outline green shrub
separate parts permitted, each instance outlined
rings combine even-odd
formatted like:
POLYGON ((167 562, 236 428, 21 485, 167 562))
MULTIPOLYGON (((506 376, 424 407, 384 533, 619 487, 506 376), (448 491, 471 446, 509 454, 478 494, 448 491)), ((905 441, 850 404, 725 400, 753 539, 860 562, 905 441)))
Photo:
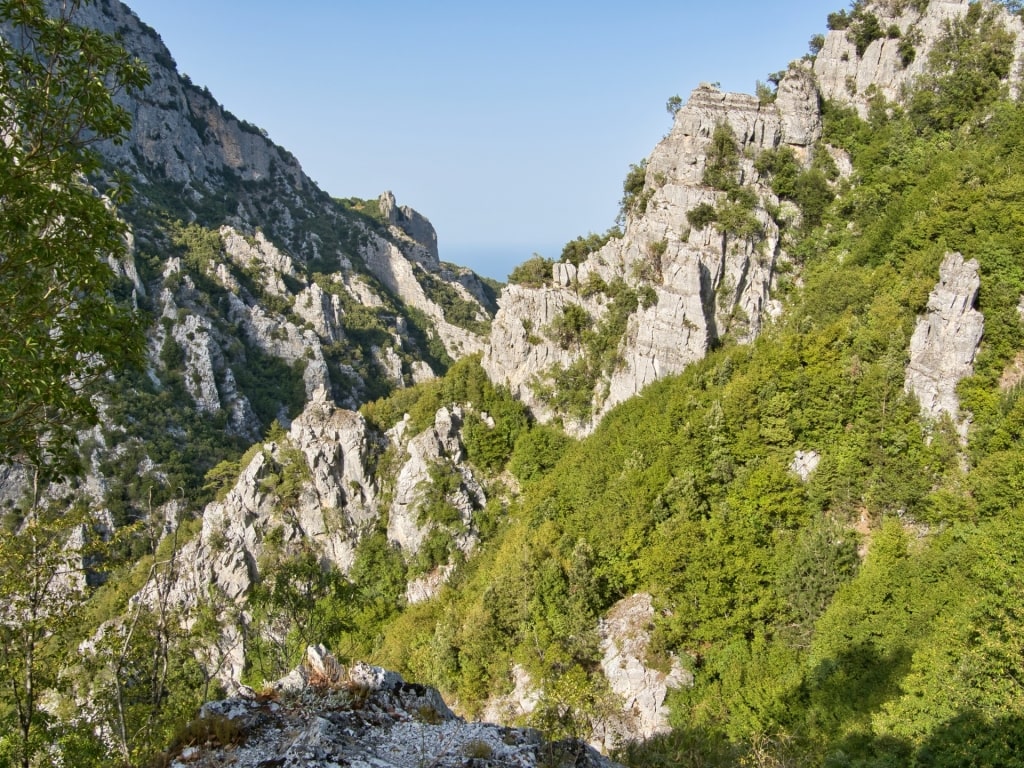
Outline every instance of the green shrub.
POLYGON ((619 214, 619 219, 623 220, 630 215, 640 215, 644 213, 651 194, 646 188, 646 172, 647 162, 645 158, 636 164, 631 164, 623 185, 623 196, 620 201, 619 214))
POLYGON ((577 266, 581 263, 592 253, 597 251, 613 238, 622 238, 622 231, 617 227, 612 227, 603 234, 589 233, 586 237, 580 236, 566 244, 563 248, 561 255, 561 261, 570 263, 577 266))
POLYGON ((873 42, 886 36, 877 17, 872 13, 859 10, 855 10, 852 17, 852 22, 847 33, 850 40, 854 43, 856 51, 858 57, 862 57, 868 46, 873 42))
POLYGON ((512 457, 509 463, 509 470, 522 482, 531 482, 542 477, 555 466, 572 441, 557 427, 539 424, 528 430, 523 431, 516 441, 512 457))
POLYGON ((698 230, 703 229, 716 221, 717 215, 715 206, 707 203, 702 203, 687 211, 687 220, 691 227, 698 230))
POLYGON ((740 155, 739 148, 735 134, 731 126, 726 122, 720 122, 716 126, 712 135, 710 144, 706 153, 706 163, 701 183, 716 190, 725 191, 733 189, 738 185, 739 159, 740 155))
POLYGON ((575 304, 568 304, 562 309, 562 314, 555 318, 547 329, 549 337, 563 349, 567 349, 571 346, 582 344, 584 333, 591 327, 592 319, 587 311, 582 306, 575 304))
POLYGON ((544 258, 535 254, 532 258, 514 268, 508 279, 509 284, 517 284, 532 288, 538 288, 551 284, 552 276, 553 260, 544 258))

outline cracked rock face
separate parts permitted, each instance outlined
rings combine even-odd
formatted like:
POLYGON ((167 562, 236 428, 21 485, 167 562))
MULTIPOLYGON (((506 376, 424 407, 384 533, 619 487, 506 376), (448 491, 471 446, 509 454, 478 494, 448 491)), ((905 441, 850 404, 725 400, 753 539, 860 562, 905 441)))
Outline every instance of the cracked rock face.
POLYGON ((682 667, 679 659, 673 656, 666 660, 666 669, 652 667, 648 657, 651 629, 655 614, 650 594, 640 593, 619 601, 609 611, 599 625, 602 652, 601 667, 610 688, 622 701, 621 715, 608 719, 600 736, 604 747, 610 748, 630 740, 640 740, 671 731, 665 699, 670 689, 691 686, 693 682, 693 675, 682 667))
POLYGON ((966 261, 960 253, 946 254, 939 271, 940 279, 930 295, 926 314, 919 318, 910 343, 910 360, 906 369, 905 390, 917 396, 923 414, 933 420, 947 414, 956 424, 961 437, 965 439, 970 422, 970 414, 961 414, 956 389, 958 382, 973 373, 973 361, 983 334, 985 317, 974 308, 980 286, 979 263, 973 259, 966 261))
MULTIPOLYGON (((671 656, 654 666, 648 654, 655 611, 650 593, 638 593, 621 600, 610 608, 597 626, 601 651, 600 672, 608 683, 614 703, 591 721, 591 731, 586 737, 589 744, 604 751, 612 750, 630 741, 642 740, 671 731, 665 702, 669 689, 692 686, 694 676, 683 667, 678 657, 671 656)), ((514 722, 533 712, 543 695, 543 691, 522 667, 514 664, 512 670, 513 689, 509 693, 491 698, 484 710, 484 717, 503 722, 514 722)))
POLYGON ((779 202, 754 168, 753 158, 762 151, 788 145, 802 162, 809 162, 811 148, 822 132, 818 96, 811 72, 803 65, 794 65, 783 78, 776 103, 762 104, 753 96, 722 92, 707 84, 695 89, 686 105, 677 112, 672 131, 658 145, 647 161, 644 194, 649 198, 645 208, 629 217, 623 238, 615 238, 577 265, 556 263, 550 284, 537 288, 514 284, 503 291, 482 365, 492 379, 506 385, 544 421, 555 416, 538 393, 557 367, 564 369, 586 353, 581 347, 556 343, 545 332, 570 304, 582 307, 597 327, 605 317, 610 300, 600 291, 584 292, 582 286, 619 281, 644 294, 644 301, 630 317, 618 348, 618 363, 602 375, 594 389, 591 416, 578 422, 564 420, 568 431, 585 435, 610 408, 636 394, 649 384, 702 358, 710 347, 726 335, 747 342, 757 335, 765 318, 777 310, 770 297, 777 262, 787 258, 781 247, 779 228, 765 206, 779 202), (715 206, 726 194, 702 184, 715 129, 728 125, 736 139, 739 156, 738 182, 757 196, 752 214, 760 234, 752 238, 721 234, 713 225, 692 227, 686 214, 701 205, 715 206))
MULTIPOLYGON (((460 437, 463 415, 461 408, 442 408, 436 413, 434 426, 405 442, 404 459, 395 479, 394 498, 388 513, 387 538, 406 552, 417 553, 435 524, 431 521, 421 522, 419 518, 426 488, 431 482, 431 468, 441 463, 450 463, 459 475, 459 487, 445 499, 459 514, 466 531, 470 530, 474 510, 482 508, 486 503, 484 491, 464 462, 464 450, 460 437)), ((468 532, 456 538, 459 548, 468 553, 475 544, 475 537, 468 532)), ((427 583, 423 582, 415 591, 421 596, 427 583)), ((399 445, 404 442, 398 438, 399 445)))
MULTIPOLYGON (((393 482, 393 500, 388 510, 388 538, 408 557, 413 557, 437 523, 418 519, 434 465, 459 476, 457 487, 446 494, 446 501, 462 515, 461 525, 444 529, 461 551, 470 554, 477 541, 472 516, 487 503, 484 491, 465 459, 461 438, 462 412, 460 408, 440 408, 433 426, 416 435, 409 435, 405 421, 382 438, 371 431, 361 414, 336 407, 324 399, 315 399, 292 422, 287 439, 263 443, 222 498, 205 506, 200 536, 182 546, 167 572, 148 584, 135 599, 156 606, 168 579, 166 601, 188 615, 199 603, 213 600, 240 610, 262 573, 266 553, 277 546, 289 551, 310 548, 321 560, 346 574, 354 563, 359 543, 377 525, 381 515, 381 484, 393 482), (373 474, 374 455, 391 442, 399 453, 402 465, 393 479, 373 474), (274 490, 284 474, 302 478, 294 495, 284 502, 274 490)), ((232 648, 228 658, 218 664, 218 678, 233 691, 244 669, 244 619, 225 612, 223 646, 232 648)), ((428 599, 439 590, 453 570, 451 564, 443 564, 408 585, 410 603, 428 599)))
POLYGON ((476 722, 469 723, 454 715, 435 689, 404 681, 398 674, 360 663, 346 669, 319 648, 310 648, 305 665, 261 695, 252 694, 205 705, 196 724, 222 736, 208 738, 205 744, 174 749, 169 756, 172 768, 212 768, 229 764, 238 768, 339 768, 345 766, 364 768, 454 768, 498 766, 505 768, 533 768, 546 765, 570 765, 580 768, 613 768, 617 765, 578 741, 544 742, 537 731, 476 722))
MULTIPOLYGON (((870 43, 861 56, 857 55, 855 44, 848 39, 847 30, 833 30, 826 35, 824 46, 815 58, 814 69, 823 97, 855 107, 862 118, 868 115, 872 94, 877 93, 892 102, 900 102, 905 88, 926 71, 930 51, 943 36, 950 21, 961 18, 967 13, 971 0, 930 0, 922 13, 916 10, 913 3, 897 3, 877 0, 866 4, 865 9, 877 17, 882 29, 898 28, 900 37, 884 37, 870 43), (905 63, 900 48, 902 41, 913 41, 914 55, 912 60, 905 63)), ((1010 84, 1013 94, 1019 93, 1021 76, 1020 62, 1024 53, 1024 25, 1019 17, 1002 11, 1002 23, 1016 37, 1015 50, 1016 65, 1011 69, 1010 84)), ((989 7, 995 7, 994 3, 985 3, 989 7)))

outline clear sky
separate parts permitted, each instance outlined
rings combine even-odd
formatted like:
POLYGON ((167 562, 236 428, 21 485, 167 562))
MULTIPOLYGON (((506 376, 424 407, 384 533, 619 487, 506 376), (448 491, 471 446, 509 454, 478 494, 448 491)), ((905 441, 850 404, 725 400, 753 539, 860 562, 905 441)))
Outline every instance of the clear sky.
POLYGON ((845 6, 840 0, 737 1, 732 2, 564 0, 362 0, 127 0, 129 6, 162 36, 181 69, 239 117, 266 129, 273 140, 295 154, 308 174, 333 196, 371 198, 390 188, 399 201, 425 214, 437 228, 441 258, 500 279, 534 252, 557 258, 564 243, 578 235, 603 231, 613 224, 627 167, 648 155, 671 125, 664 102, 675 93, 686 99, 699 82, 719 82, 723 89, 753 93, 756 82, 805 54, 810 36, 825 31, 826 14, 845 6))

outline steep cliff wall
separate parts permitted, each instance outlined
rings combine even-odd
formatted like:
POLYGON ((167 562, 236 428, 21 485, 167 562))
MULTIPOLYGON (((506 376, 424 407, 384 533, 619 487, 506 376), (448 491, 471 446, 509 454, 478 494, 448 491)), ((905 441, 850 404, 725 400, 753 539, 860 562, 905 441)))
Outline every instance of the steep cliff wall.
MULTIPOLYGON (((950 23, 964 17, 972 4, 969 0, 933 0, 927 4, 884 0, 865 4, 863 11, 877 19, 879 36, 871 41, 859 52, 850 28, 832 30, 825 37, 824 46, 815 58, 814 70, 823 98, 854 106, 862 117, 867 117, 872 99, 879 96, 890 102, 901 102, 908 87, 928 69, 930 53, 947 32, 950 23)), ((1000 24, 1013 34, 1016 64, 1011 70, 1008 84, 1013 95, 1019 93, 1022 75, 1021 62, 1024 57, 1024 25, 1020 17, 1012 15, 988 0, 979 3, 986 10, 996 10, 1000 24)))
POLYGON ((153 245, 150 216, 160 210, 213 229, 226 225, 249 237, 261 237, 295 263, 298 274, 311 261, 323 272, 337 271, 344 275, 367 271, 400 301, 427 314, 436 326, 448 353, 454 358, 483 347, 478 334, 448 322, 438 301, 424 290, 423 283, 438 280, 466 302, 475 306, 483 323, 491 316, 479 278, 453 274, 438 262, 436 231, 426 218, 407 206, 399 206, 389 191, 377 202, 377 218, 354 214, 317 187, 291 153, 273 143, 262 130, 224 110, 208 90, 198 88, 178 72, 172 56, 156 32, 143 23, 123 3, 114 0, 82 7, 78 22, 122 37, 125 46, 148 66, 152 82, 140 95, 119 97, 132 116, 132 126, 125 142, 101 148, 110 162, 134 176, 139 197, 128 213, 139 229, 141 246, 153 245))
POLYGON ((602 370, 593 385, 590 412, 569 417, 566 425, 579 434, 589 431, 604 412, 663 376, 680 371, 726 337, 744 341, 752 339, 775 307, 769 298, 777 263, 786 259, 776 218, 779 200, 754 168, 754 158, 764 150, 790 147, 801 161, 808 164, 821 130, 817 91, 808 68, 795 64, 780 83, 775 102, 763 104, 753 96, 724 93, 711 86, 700 86, 676 115, 673 128, 648 157, 640 207, 629 214, 624 235, 609 242, 578 265, 556 263, 550 284, 537 288, 515 285, 504 290, 483 363, 492 379, 505 383, 544 420, 556 415, 541 393, 558 371, 568 369, 586 353, 582 347, 560 343, 547 333, 570 306, 581 307, 597 326, 604 320, 610 304, 608 292, 589 288, 619 282, 640 294, 640 303, 630 315, 621 338, 614 339, 617 361, 602 370), (710 224, 693 226, 687 215, 700 207, 728 202, 730 194, 707 183, 706 172, 717 130, 726 125, 736 142, 738 186, 752 193, 752 229, 737 235, 710 224))

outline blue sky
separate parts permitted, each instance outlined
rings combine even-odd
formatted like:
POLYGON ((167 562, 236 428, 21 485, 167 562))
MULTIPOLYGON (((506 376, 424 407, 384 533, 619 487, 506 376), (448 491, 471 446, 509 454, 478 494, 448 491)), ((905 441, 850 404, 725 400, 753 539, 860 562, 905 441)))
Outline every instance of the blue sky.
POLYGON ((779 3, 636 0, 632 3, 575 0, 350 2, 346 0, 128 0, 129 6, 161 35, 181 69, 235 114, 267 130, 272 139, 296 155, 307 173, 334 197, 375 197, 386 188, 431 219, 438 232, 441 257, 499 279, 534 252, 557 258, 565 241, 590 231, 601 232, 613 224, 627 166, 646 156, 671 126, 664 104, 673 93, 686 97, 699 82, 719 82, 723 89, 752 93, 756 83, 805 53, 811 35, 825 31, 826 14, 845 6, 837 0, 791 0, 779 3))

